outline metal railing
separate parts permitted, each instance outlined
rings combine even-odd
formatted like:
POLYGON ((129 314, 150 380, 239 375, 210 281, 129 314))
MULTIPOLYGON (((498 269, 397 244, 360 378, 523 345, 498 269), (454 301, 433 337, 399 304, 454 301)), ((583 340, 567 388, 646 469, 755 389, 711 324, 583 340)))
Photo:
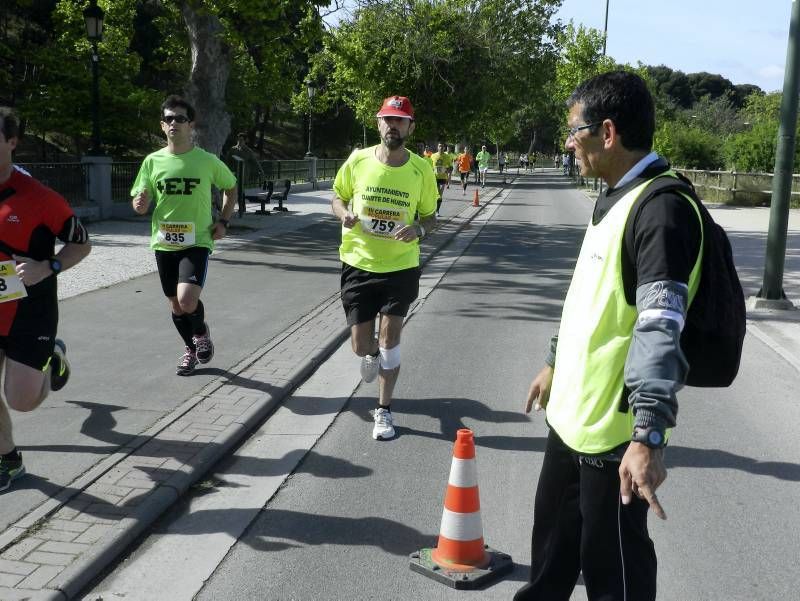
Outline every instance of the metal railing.
POLYGON ((30 163, 18 164, 40 182, 56 191, 67 199, 72 206, 83 206, 89 204, 90 200, 88 195, 89 185, 88 166, 77 162, 67 163, 30 163))
POLYGON ((346 159, 317 159, 317 180, 330 180, 334 179, 339 169, 344 163, 346 159))
POLYGON ((111 166, 111 183, 112 197, 114 202, 130 202, 130 190, 135 180, 142 162, 140 160, 135 162, 114 162, 111 166))

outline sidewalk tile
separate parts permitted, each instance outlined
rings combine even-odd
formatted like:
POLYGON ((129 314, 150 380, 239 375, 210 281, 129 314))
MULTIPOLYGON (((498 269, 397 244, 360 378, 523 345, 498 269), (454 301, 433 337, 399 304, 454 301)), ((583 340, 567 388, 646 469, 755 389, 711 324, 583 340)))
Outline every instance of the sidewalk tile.
POLYGON ((47 526, 52 529, 73 532, 79 534, 85 531, 89 526, 87 523, 75 522, 68 519, 59 519, 55 517, 48 520, 47 526))
POLYGON ((37 550, 28 555, 27 559, 32 562, 48 566, 60 566, 64 567, 70 564, 74 559, 74 555, 63 554, 59 553, 50 553, 37 550))
POLYGON ((111 530, 111 526, 103 524, 96 524, 91 526, 88 530, 75 539, 74 543, 87 544, 92 544, 96 542, 111 530))
POLYGON ((90 548, 89 544, 84 544, 60 542, 49 541, 40 547, 40 551, 45 552, 61 554, 78 555, 84 552, 90 548))
POLYGON ((63 571, 63 567, 57 566, 42 565, 29 576, 18 584, 18 588, 37 589, 42 589, 54 578, 63 571))
POLYGON ((28 554, 45 542, 43 540, 33 537, 27 537, 15 543, 3 552, 1 556, 4 559, 15 561, 21 560, 28 554))
POLYGON ((25 576, 29 575, 37 566, 36 565, 24 562, 0 559, 0 572, 25 576))
POLYGON ((48 541, 65 542, 72 542, 80 533, 70 532, 62 530, 57 530, 49 528, 49 524, 46 524, 44 528, 38 530, 35 534, 37 538, 48 541))
POLYGON ((19 582, 25 578, 25 576, 17 574, 7 573, 0 571, 0 587, 15 587, 19 582))

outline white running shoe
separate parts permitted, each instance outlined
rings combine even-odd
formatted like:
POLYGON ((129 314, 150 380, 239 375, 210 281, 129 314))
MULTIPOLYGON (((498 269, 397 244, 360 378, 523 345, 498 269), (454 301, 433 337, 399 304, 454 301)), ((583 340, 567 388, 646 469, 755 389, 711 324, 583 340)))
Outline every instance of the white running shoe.
POLYGON ((365 355, 362 359, 360 370, 361 375, 364 382, 369 383, 374 381, 378 375, 380 364, 380 355, 365 355))
POLYGON ((391 412, 383 408, 379 408, 374 411, 374 425, 372 433, 373 440, 387 440, 393 438, 395 435, 395 430, 393 424, 393 416, 391 412))

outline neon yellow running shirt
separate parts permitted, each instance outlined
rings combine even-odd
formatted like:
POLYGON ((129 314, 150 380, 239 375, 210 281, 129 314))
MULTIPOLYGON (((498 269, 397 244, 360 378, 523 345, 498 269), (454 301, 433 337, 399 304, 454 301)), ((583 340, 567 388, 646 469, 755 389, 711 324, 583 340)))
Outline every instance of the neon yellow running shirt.
POLYGON ((441 180, 446 180, 448 177, 447 168, 452 166, 452 157, 445 152, 441 153, 437 152, 432 154, 430 158, 433 166, 433 169, 436 179, 441 180))
POLYGON ((181 154, 172 154, 166 147, 146 156, 130 192, 133 197, 146 189, 155 204, 152 217, 150 248, 157 250, 174 251, 192 247, 203 247, 213 250, 212 228, 211 185, 223 190, 232 189, 236 184, 236 178, 227 166, 216 156, 198 147, 181 154))
POLYGON ((422 218, 430 216, 435 212, 438 193, 433 171, 428 160, 410 152, 408 161, 400 167, 387 166, 374 157, 377 145, 352 154, 338 171, 333 186, 336 194, 360 220, 351 228, 342 227, 342 241, 340 247, 340 257, 343 262, 356 268, 375 273, 387 273, 419 266, 419 243, 397 241, 393 237, 403 226, 414 222, 416 212, 422 218))

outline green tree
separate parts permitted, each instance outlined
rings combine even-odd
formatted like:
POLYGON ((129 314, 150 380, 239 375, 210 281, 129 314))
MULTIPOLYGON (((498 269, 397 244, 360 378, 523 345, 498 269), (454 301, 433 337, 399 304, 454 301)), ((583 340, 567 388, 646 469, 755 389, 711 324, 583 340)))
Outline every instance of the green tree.
MULTIPOLYGON (((507 137, 514 128, 508 124, 515 109, 530 105, 544 93, 546 82, 552 78, 554 61, 553 37, 558 28, 549 22, 558 4, 558 0, 440 0, 387 0, 364 3, 325 40, 325 48, 313 61, 312 76, 320 85, 323 93, 314 99, 315 110, 323 110, 339 100, 354 108, 358 120, 371 128, 375 127, 375 112, 382 99, 391 94, 403 94, 412 99, 417 115, 416 139, 472 140, 507 137)), ((294 101, 298 111, 307 109, 307 100, 299 93, 294 101)))

